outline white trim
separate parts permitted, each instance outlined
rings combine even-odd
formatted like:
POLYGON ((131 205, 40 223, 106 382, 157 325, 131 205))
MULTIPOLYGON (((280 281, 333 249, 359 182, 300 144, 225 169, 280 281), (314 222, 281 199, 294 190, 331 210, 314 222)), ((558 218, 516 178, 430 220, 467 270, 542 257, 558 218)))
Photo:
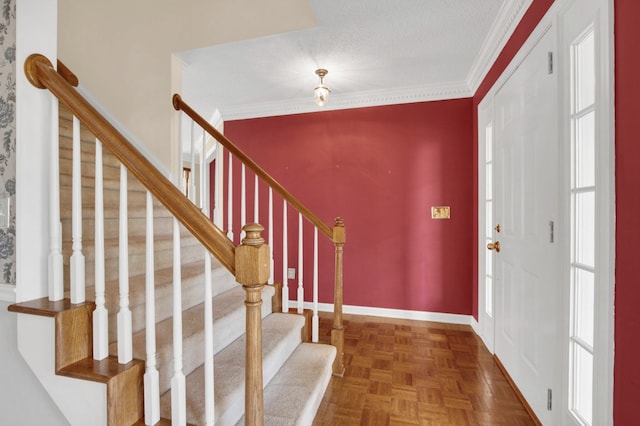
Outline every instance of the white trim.
POLYGON ((0 301, 4 302, 15 303, 16 299, 16 289, 14 285, 8 284, 0 284, 0 301))
POLYGON ((466 80, 471 92, 475 93, 493 65, 509 39, 534 0, 507 0, 503 4, 490 31, 485 40, 481 49, 470 70, 466 80))
POLYGON ((221 111, 224 120, 234 120, 314 112, 337 110, 375 106, 390 105, 462 98, 467 98, 474 95, 465 81, 454 82, 424 86, 416 86, 390 90, 379 90, 362 92, 340 96, 334 96, 328 104, 319 108, 312 99, 299 99, 276 102, 228 107, 221 111))
POLYGON ((113 114, 109 111, 93 96, 89 90, 80 84, 77 88, 77 92, 83 96, 89 103, 113 125, 128 141, 132 143, 137 150, 148 160, 149 160, 156 169, 173 182, 171 174, 167 168, 161 163, 157 159, 139 139, 135 137, 132 133, 117 120, 113 114))
MULTIPOLYGON (((399 319, 405 319, 414 320, 466 325, 474 327, 472 324, 475 320, 472 315, 432 312, 384 308, 347 305, 343 305, 343 313, 347 314, 371 316, 399 319)), ((334 308, 334 304, 324 303, 318 303, 318 310, 321 312, 333 312, 334 308)), ((304 302, 303 307, 306 309, 313 310, 314 304, 311 302, 304 302)), ((289 300, 289 304, 296 305, 297 300, 289 300)))
POLYGON ((51 94, 47 91, 35 88, 27 80, 22 67, 26 59, 30 54, 38 52, 44 55, 55 65, 57 56, 57 0, 22 0, 16 2, 16 14, 19 18, 16 22, 16 133, 16 228, 15 250, 16 268, 16 298, 18 302, 44 297, 48 294, 49 212, 49 181, 51 150, 51 111, 52 107, 51 94))
MULTIPOLYGON (((486 308, 486 257, 489 253, 486 248, 487 237, 486 231, 486 130, 488 125, 494 123, 493 96, 486 96, 477 106, 478 158, 478 240, 477 272, 478 276, 477 288, 478 292, 478 311, 479 335, 490 352, 494 353, 495 322, 494 317, 488 316, 486 308)), ((493 315, 495 315, 495 282, 494 280, 492 301, 493 315)), ((492 170, 495 170, 495 159, 492 152, 492 170)), ((492 189, 493 198, 495 194, 492 189)))
POLYGON ((478 321, 472 316, 470 318, 470 324, 469 324, 477 336, 481 337, 480 333, 480 329, 478 321))

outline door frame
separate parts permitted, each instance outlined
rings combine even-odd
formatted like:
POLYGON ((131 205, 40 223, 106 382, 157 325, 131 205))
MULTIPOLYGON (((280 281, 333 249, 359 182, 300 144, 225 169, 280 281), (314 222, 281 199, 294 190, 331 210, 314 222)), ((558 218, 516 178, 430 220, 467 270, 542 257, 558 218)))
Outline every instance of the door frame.
MULTIPOLYGON (((597 166, 600 171, 599 194, 596 202, 599 251, 596 255, 601 273, 599 283, 596 287, 595 340, 599 348, 594 353, 594 400, 593 424, 604 425, 613 424, 614 314, 615 262, 615 156, 614 99, 614 32, 613 16, 614 0, 592 0, 596 6, 596 24, 599 30, 598 51, 598 84, 599 107, 602 112, 598 118, 598 135, 601 141, 597 155, 597 166)), ((570 320, 569 303, 569 260, 570 232, 569 228, 570 200, 568 193, 570 171, 569 122, 567 105, 569 101, 569 75, 567 69, 568 60, 562 33, 563 14, 576 0, 556 0, 480 103, 477 110, 478 154, 478 224, 478 283, 478 326, 480 336, 490 352, 494 353, 494 323, 484 315, 486 303, 484 290, 486 225, 483 200, 485 192, 484 129, 489 122, 493 122, 493 97, 547 31, 557 31, 556 57, 554 61, 554 70, 560 74, 558 80, 558 109, 560 116, 558 132, 560 164, 559 176, 563 179, 561 218, 556 235, 563 247, 563 283, 567 285, 561 303, 562 314, 563 340, 558 356, 562 358, 562 398, 554 398, 555 406, 561 404, 561 416, 564 421, 568 405, 568 342, 570 320)), ((494 313, 496 300, 494 296, 494 313)))

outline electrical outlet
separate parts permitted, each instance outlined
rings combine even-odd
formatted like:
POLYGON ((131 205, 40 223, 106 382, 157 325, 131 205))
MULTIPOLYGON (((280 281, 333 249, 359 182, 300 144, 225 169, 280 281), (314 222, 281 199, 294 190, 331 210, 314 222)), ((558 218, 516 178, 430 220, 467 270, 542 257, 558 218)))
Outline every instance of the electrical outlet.
POLYGON ((290 279, 295 279, 296 275, 296 271, 295 268, 288 268, 287 273, 287 278, 290 279))

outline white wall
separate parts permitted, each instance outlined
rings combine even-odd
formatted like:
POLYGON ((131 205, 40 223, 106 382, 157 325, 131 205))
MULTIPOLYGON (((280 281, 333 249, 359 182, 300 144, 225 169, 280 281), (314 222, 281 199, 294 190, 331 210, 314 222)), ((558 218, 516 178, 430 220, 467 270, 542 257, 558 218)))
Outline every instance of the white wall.
POLYGON ((47 426, 67 425, 68 423, 27 365, 17 350, 17 341, 16 332, 17 326, 16 314, 7 311, 9 303, 0 301, 0 424, 18 426, 48 425, 47 426))

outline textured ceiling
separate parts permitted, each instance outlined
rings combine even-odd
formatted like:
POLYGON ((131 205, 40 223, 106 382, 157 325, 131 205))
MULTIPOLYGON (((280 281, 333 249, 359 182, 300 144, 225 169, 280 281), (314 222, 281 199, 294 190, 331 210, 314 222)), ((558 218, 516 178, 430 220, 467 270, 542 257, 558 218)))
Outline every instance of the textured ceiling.
POLYGON ((482 59, 492 55, 509 32, 527 0, 310 0, 318 25, 310 29, 220 45, 178 53, 185 65, 183 73, 183 98, 206 116, 212 117, 216 109, 224 120, 322 110, 312 101, 312 90, 319 81, 314 72, 317 68, 326 68, 329 72, 324 82, 332 92, 326 109, 420 101, 436 98, 470 96, 475 74, 482 71, 482 59))

